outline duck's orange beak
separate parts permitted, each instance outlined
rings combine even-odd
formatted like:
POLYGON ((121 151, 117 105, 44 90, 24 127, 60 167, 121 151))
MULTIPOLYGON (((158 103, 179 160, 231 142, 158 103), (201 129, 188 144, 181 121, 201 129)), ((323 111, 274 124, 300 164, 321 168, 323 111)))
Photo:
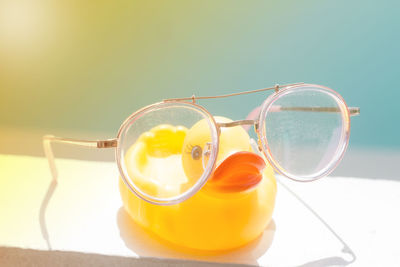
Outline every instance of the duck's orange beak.
POLYGON ((207 187, 208 187, 221 192, 238 192, 247 190, 256 186, 262 180, 262 173, 266 165, 263 158, 253 152, 241 151, 242 152, 237 152, 227 157, 224 161, 220 163, 207 183, 207 187))

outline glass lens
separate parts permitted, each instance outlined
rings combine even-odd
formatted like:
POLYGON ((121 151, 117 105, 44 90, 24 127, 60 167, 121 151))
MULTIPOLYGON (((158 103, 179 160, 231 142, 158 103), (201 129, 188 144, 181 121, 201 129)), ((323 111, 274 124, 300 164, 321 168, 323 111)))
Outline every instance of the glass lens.
POLYGON ((174 103, 166 102, 146 108, 127 120, 120 131, 117 155, 123 178, 132 191, 150 202, 178 202, 198 191, 211 173, 217 152, 217 131, 211 116, 200 107, 187 103, 174 103))
POLYGON ((326 175, 333 170, 345 150, 347 143, 349 128, 349 122, 347 108, 339 95, 333 91, 327 88, 310 85, 303 85, 303 86, 282 91, 267 104, 262 114, 264 121, 262 130, 265 137, 263 141, 264 149, 267 153, 270 160, 276 169, 283 174, 293 179, 300 180, 312 180, 326 175))

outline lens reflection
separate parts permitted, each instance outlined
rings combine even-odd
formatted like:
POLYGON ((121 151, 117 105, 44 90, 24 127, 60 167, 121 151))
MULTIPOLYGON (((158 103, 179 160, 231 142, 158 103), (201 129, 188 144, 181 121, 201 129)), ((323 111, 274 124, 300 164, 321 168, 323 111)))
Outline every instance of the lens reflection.
POLYGON ((265 114, 265 148, 269 152, 273 162, 279 171, 293 178, 301 180, 311 180, 330 171, 334 166, 336 162, 339 158, 346 140, 346 122, 345 107, 335 95, 328 91, 310 86, 306 86, 295 90, 290 90, 274 100, 269 106, 265 114))
POLYGON ((181 197, 192 190, 208 177, 207 172, 211 172, 213 162, 203 153, 213 154, 216 146, 208 145, 215 143, 216 130, 208 114, 193 106, 185 104, 176 104, 168 103, 158 105, 139 114, 131 119, 122 130, 120 138, 120 148, 121 166, 127 183, 142 197, 151 201, 162 201, 181 197))

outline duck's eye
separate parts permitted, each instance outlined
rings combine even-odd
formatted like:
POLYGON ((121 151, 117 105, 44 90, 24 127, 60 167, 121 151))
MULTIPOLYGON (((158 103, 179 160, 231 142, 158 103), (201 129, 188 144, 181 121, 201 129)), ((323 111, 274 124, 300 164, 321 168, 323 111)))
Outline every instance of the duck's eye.
POLYGON ((197 160, 201 158, 202 154, 202 148, 199 146, 197 145, 193 147, 191 151, 191 155, 194 160, 197 160))

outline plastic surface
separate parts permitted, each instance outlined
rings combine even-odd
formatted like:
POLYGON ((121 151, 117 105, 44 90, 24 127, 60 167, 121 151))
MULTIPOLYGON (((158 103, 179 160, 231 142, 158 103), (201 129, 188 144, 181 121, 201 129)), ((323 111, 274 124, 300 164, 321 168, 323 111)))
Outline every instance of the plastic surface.
MULTIPOLYGON (((225 250, 241 246, 258 237, 270 222, 275 202, 276 190, 276 183, 271 165, 266 167, 262 159, 252 151, 248 134, 241 126, 229 128, 222 128, 220 136, 220 151, 217 158, 217 171, 209 179, 205 186, 190 198, 178 204, 166 206, 160 205, 154 205, 138 197, 130 191, 126 184, 120 181, 120 190, 125 209, 135 222, 164 239, 180 246, 204 250, 225 250), (232 172, 232 168, 225 168, 233 164, 237 166, 236 172, 232 172)), ((168 160, 168 167, 181 166, 183 162, 189 165, 183 168, 193 167, 193 161, 183 161, 182 157, 193 156, 184 152, 185 146, 182 145, 182 154, 168 160)), ((202 140, 201 127, 194 126, 188 130, 185 139, 193 140, 202 140)), ((147 168, 158 169, 164 169, 166 163, 161 161, 143 161, 142 164, 153 164, 147 168)), ((170 145, 179 139, 179 135, 171 135, 170 145)), ((154 183, 154 190, 162 190, 163 185, 154 183)), ((134 150, 129 149, 127 158, 133 157, 134 150)), ((137 166, 127 164, 128 172, 137 166)), ((185 173, 189 176, 198 173, 187 170, 185 173)), ((226 119, 216 117, 217 121, 230 121, 226 119)), ((197 168, 201 168, 201 163, 197 162, 197 168)), ((170 176, 171 181, 177 177, 170 176)), ((172 145, 170 149, 176 149, 172 145)))

